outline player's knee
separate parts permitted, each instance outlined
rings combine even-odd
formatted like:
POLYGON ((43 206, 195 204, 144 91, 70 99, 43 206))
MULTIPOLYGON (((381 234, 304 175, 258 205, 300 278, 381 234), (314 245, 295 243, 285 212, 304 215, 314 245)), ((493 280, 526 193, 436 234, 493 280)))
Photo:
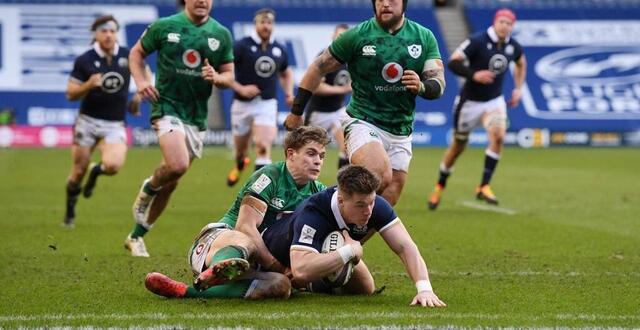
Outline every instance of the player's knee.
POLYGON ((174 179, 178 179, 179 178, 186 173, 189 167, 189 162, 187 161, 173 161, 175 162, 168 163, 167 166, 167 174, 170 178, 174 179))
POLYGON ((103 172, 108 175, 112 175, 117 173, 121 168, 122 167, 122 163, 114 162, 103 162, 102 164, 103 172))
POLYGON ((391 168, 387 170, 380 171, 376 173, 380 182, 379 192, 381 193, 382 192, 392 185, 393 179, 393 174, 391 168))
POLYGON ((256 153, 259 155, 265 155, 268 151, 270 146, 266 143, 262 142, 256 142, 256 153))

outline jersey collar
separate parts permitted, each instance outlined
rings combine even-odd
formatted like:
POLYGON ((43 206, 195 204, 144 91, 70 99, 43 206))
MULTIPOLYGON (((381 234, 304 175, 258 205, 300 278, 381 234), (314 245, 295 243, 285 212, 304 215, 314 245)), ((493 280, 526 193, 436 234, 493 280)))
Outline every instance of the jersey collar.
POLYGON ((340 212, 338 204, 338 197, 337 199, 338 192, 337 187, 331 198, 331 209, 333 214, 340 229, 348 229, 348 228, 345 221, 340 212))
MULTIPOLYGON (((499 38, 497 35, 493 26, 491 26, 487 29, 487 33, 490 38, 493 41, 491 42, 497 43, 499 42, 499 38)), ((505 39, 505 44, 510 42, 510 35, 508 35, 505 39)))
MULTIPOLYGON (((253 41, 257 44, 259 45, 262 43, 262 39, 260 38, 255 30, 253 30, 250 36, 253 41)), ((274 38, 273 33, 272 33, 269 40, 269 44, 271 44, 274 42, 274 38)))
MULTIPOLYGON (((94 42, 93 47, 94 51, 99 55, 99 57, 103 58, 107 55, 106 54, 99 45, 98 41, 94 42)), ((119 45, 116 43, 113 50, 112 55, 116 56, 118 53, 119 49, 119 45)))

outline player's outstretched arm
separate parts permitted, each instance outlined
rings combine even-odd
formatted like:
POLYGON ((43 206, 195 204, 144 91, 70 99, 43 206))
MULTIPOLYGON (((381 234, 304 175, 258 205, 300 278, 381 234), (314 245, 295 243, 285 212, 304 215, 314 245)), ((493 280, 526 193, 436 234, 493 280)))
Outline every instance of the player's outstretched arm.
POLYGON ((153 85, 146 72, 146 65, 144 60, 147 55, 142 46, 139 39, 130 51, 129 58, 129 67, 132 77, 133 77, 137 87, 138 93, 143 100, 148 100, 157 101, 159 97, 159 93, 153 85))
POLYGON ((259 227, 263 220, 267 207, 265 202, 251 195, 246 195, 242 200, 235 229, 247 235, 255 243, 257 250, 256 256, 258 262, 267 270, 284 273, 286 269, 269 251, 264 242, 257 228, 259 227))
POLYGON ((290 251, 291 269, 293 276, 292 280, 298 285, 302 285, 319 280, 341 269, 346 263, 351 261, 360 260, 362 256, 362 248, 359 242, 354 240, 337 250, 329 253, 319 253, 292 246, 290 251))
POLYGON ((305 73, 301 81, 290 113, 285 120, 284 125, 286 129, 291 130, 301 126, 303 122, 302 115, 307 104, 313 93, 321 82, 323 77, 328 73, 340 69, 341 63, 326 49, 319 57, 317 57, 305 73))
POLYGON ((433 307, 443 307, 447 305, 437 297, 430 283, 426 264, 419 251, 403 224, 399 220, 398 222, 380 233, 382 237, 390 248, 400 257, 409 275, 416 285, 417 293, 410 305, 417 305, 433 307))

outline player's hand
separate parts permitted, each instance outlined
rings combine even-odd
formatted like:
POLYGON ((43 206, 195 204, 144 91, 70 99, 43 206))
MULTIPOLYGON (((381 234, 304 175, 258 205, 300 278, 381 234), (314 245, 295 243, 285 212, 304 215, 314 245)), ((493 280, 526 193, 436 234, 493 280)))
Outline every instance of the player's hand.
POLYGON ((160 96, 158 91, 154 86, 149 83, 144 83, 146 84, 138 85, 138 89, 137 93, 140 99, 143 100, 151 100, 149 101, 155 102, 158 100, 160 96))
POLYGON ((288 107, 292 107, 295 98, 293 94, 285 94, 285 100, 288 107))
POLYGON ((521 99, 521 89, 517 88, 515 89, 513 89, 512 93, 511 98, 508 102, 508 106, 512 108, 517 107, 521 99))
POLYGON ((136 93, 130 101, 128 102, 127 107, 127 111, 131 114, 135 116, 140 116, 140 104, 141 100, 140 95, 136 93))
POLYGON ((94 88, 98 88, 102 87, 102 74, 100 73, 94 73, 96 74, 92 74, 87 81, 87 82, 92 90, 94 88))
POLYGON ((403 74, 401 82, 407 89, 409 91, 413 94, 416 95, 419 93, 421 84, 420 77, 415 71, 411 70, 405 70, 403 74))
POLYGON ((225 87, 221 85, 224 83, 224 82, 221 75, 217 72, 213 66, 211 66, 207 58, 204 59, 204 64, 201 69, 201 75, 204 80, 209 82, 217 87, 225 87))
POLYGON ((352 239, 349 234, 347 230, 343 230, 342 233, 344 237, 345 241, 345 245, 349 244, 351 245, 354 252, 354 256, 351 260, 355 266, 362 258, 363 256, 363 250, 362 246, 360 242, 352 239))
POLYGON ((411 303, 411 306, 436 307, 446 307, 445 303, 439 299, 435 293, 431 291, 421 291, 414 297, 411 303))
POLYGON ((474 73, 473 78, 474 81, 481 84, 492 84, 495 78, 495 73, 491 71, 487 70, 479 70, 474 73))
POLYGON ((303 119, 301 115, 297 115, 290 113, 289 113, 286 118, 283 124, 285 128, 289 131, 290 131, 299 127, 303 125, 303 119))
POLYGON ((258 86, 254 84, 250 84, 252 85, 243 85, 237 92, 239 95, 246 99, 252 99, 261 94, 261 92, 258 86))

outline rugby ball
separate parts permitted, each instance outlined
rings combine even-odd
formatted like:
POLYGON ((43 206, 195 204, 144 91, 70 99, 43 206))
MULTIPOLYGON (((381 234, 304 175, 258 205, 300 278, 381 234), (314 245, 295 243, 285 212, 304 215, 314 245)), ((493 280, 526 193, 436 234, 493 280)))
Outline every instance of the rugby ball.
MULTIPOLYGON (((351 261, 345 264, 341 269, 325 277, 322 281, 332 287, 340 287, 344 285, 348 282, 352 275, 354 266, 351 261)), ((335 251, 344 245, 344 237, 340 231, 333 231, 327 235, 323 243, 322 249, 321 253, 329 253, 335 251)))

